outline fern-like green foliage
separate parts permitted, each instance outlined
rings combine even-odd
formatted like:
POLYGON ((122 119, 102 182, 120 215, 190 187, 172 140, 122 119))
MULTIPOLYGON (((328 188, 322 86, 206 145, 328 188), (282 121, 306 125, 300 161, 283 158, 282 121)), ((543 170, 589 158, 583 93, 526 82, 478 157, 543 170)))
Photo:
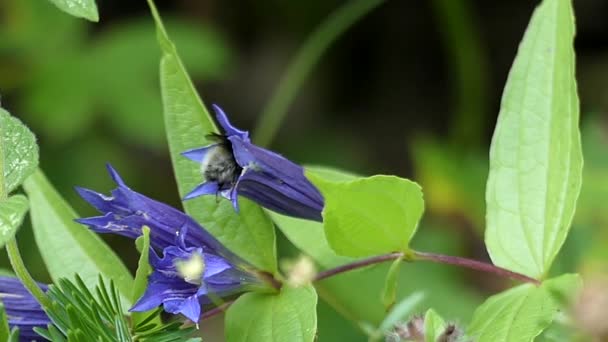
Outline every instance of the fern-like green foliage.
POLYGON ((112 280, 107 287, 101 275, 94 294, 88 290, 81 278, 77 274, 73 282, 66 279, 60 279, 56 285, 51 285, 47 293, 52 302, 52 306, 46 310, 53 323, 45 329, 39 328, 35 329, 37 333, 51 341, 58 342, 86 342, 94 340, 100 342, 130 342, 134 341, 157 342, 201 341, 197 338, 188 338, 194 331, 195 327, 182 327, 183 323, 179 321, 173 321, 161 324, 155 323, 160 320, 153 320, 161 313, 161 309, 156 310, 136 325, 131 327, 131 321, 125 314, 121 306, 120 296, 112 280))

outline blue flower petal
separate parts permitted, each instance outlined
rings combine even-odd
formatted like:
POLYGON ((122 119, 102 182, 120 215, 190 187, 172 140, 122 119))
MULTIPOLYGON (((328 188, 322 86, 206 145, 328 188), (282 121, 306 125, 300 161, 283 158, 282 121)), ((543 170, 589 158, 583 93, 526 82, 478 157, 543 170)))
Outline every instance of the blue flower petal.
POLYGON ((184 200, 186 200, 194 198, 199 196, 213 194, 217 194, 219 190, 219 186, 217 182, 206 182, 200 184, 196 187, 184 197, 184 200))
POLYGON ((196 162, 203 163, 205 157, 209 151, 218 146, 218 144, 213 144, 208 146, 200 148, 196 148, 185 151, 181 153, 181 155, 191 160, 196 162))
MULTIPOLYGON (((50 319, 36 300, 21 283, 17 278, 0 276, 0 298, 5 308, 10 328, 18 327, 20 331, 20 341, 43 340, 33 329, 36 327, 44 328, 51 323, 50 319)), ((46 292, 48 289, 47 285, 38 283, 39 287, 46 292)))
POLYGON ((244 140, 249 141, 249 132, 240 130, 232 125, 228 120, 227 116, 219 106, 213 104, 212 106, 216 113, 216 118, 218 122, 223 129, 227 136, 237 136, 244 140))

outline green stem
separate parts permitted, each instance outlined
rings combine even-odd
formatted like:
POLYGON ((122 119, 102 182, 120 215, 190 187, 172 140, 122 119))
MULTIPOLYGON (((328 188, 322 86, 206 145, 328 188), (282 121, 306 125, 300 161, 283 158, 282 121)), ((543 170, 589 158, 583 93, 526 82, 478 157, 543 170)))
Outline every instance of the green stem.
POLYGON ((384 2, 384 0, 354 0, 347 3, 330 14, 316 29, 308 38, 296 54, 276 88, 271 98, 265 107, 254 131, 254 141, 261 146, 266 146, 270 144, 287 112, 288 107, 292 102, 295 96, 312 69, 329 46, 360 19, 384 2))
POLYGON ((6 245, 7 251, 11 265, 17 276, 22 283, 43 307, 47 308, 51 307, 51 301, 48 297, 36 283, 25 266, 20 254, 16 240, 13 236, 6 245))

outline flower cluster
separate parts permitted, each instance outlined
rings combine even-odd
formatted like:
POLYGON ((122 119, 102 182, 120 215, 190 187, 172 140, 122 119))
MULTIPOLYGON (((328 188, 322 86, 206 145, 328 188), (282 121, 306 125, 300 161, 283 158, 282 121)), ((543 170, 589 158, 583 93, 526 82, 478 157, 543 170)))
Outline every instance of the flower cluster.
POLYGON ((212 296, 222 296, 240 291, 244 285, 258 282, 257 278, 249 271, 250 266, 232 253, 190 217, 182 212, 145 196, 130 189, 115 170, 108 165, 108 171, 118 186, 109 197, 85 188, 76 188, 80 196, 101 212, 101 216, 79 219, 77 221, 100 233, 111 233, 136 238, 142 234, 142 229, 145 225, 150 228, 151 244, 150 263, 154 270, 148 280, 148 286, 143 296, 136 302, 130 311, 147 311, 162 304, 165 311, 175 314, 180 313, 197 323, 201 313, 201 303, 211 302, 212 296), (157 254, 156 250, 162 251, 162 258, 157 254))
MULTIPOLYGON (((4 306, 8 319, 9 326, 11 329, 15 327, 19 328, 20 341, 28 341, 43 340, 40 336, 33 331, 35 327, 43 328, 52 322, 36 300, 21 283, 17 278, 0 276, 0 300, 4 306)), ((37 284, 45 293, 49 288, 44 284, 37 284)))
POLYGON ((229 121, 226 115, 218 106, 214 105, 217 120, 224 131, 225 135, 211 135, 217 142, 211 145, 184 151, 182 155, 201 164, 201 168, 205 181, 186 195, 185 199, 190 199, 203 195, 218 194, 232 201, 234 208, 238 211, 238 195, 244 196, 271 210, 291 216, 320 221, 324 203, 324 199, 316 187, 305 177, 303 168, 278 154, 255 145, 251 143, 248 132, 237 129, 229 121))

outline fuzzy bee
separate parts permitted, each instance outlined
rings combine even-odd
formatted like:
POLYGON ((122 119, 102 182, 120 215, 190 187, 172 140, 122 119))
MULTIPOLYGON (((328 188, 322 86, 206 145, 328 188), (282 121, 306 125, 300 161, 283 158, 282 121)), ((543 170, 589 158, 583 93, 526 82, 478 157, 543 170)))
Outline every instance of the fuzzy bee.
POLYGON ((206 136, 211 140, 217 141, 219 143, 211 150, 210 150, 201 164, 201 171, 206 181, 217 182, 220 190, 230 188, 236 181, 242 170, 242 169, 237 163, 232 152, 232 147, 230 141, 223 135, 213 133, 206 136))

